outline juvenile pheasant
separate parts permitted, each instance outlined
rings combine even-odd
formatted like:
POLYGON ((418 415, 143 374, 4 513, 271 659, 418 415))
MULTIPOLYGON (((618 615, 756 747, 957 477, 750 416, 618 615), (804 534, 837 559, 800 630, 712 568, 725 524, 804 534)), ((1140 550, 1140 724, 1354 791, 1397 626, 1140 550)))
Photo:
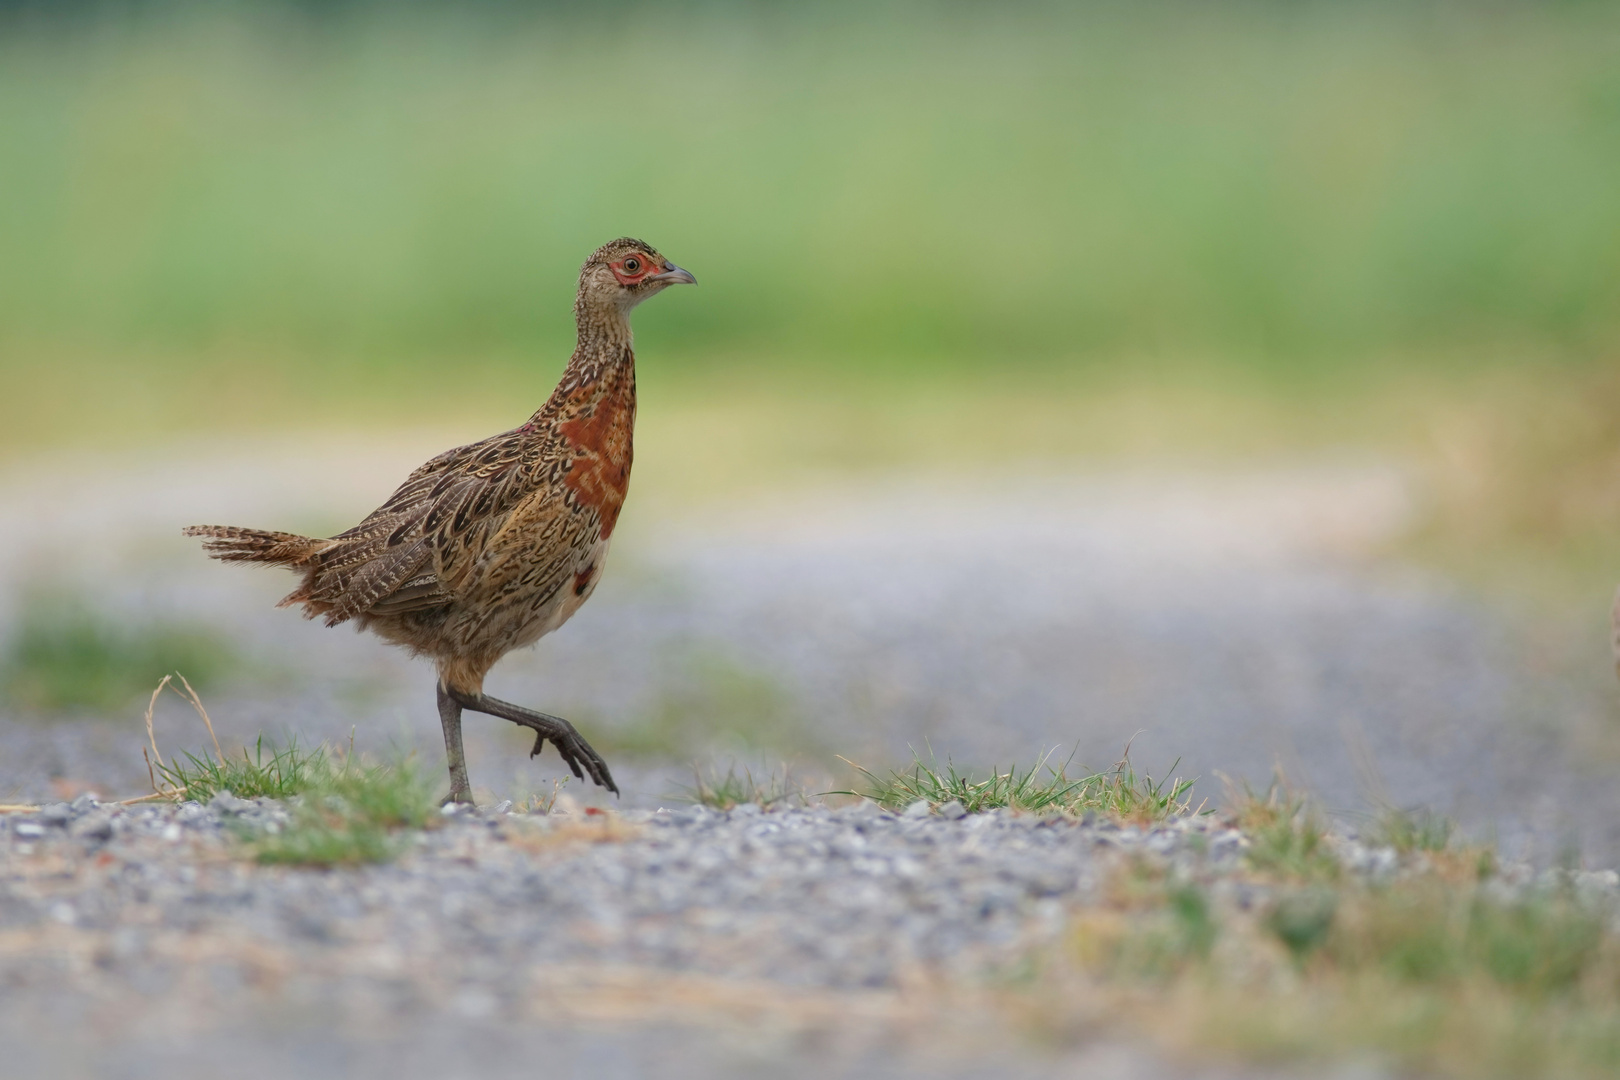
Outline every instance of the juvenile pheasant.
POLYGON ((503 655, 560 627, 588 598, 598 581, 626 491, 631 467, 636 388, 629 313, 637 304, 674 283, 696 284, 694 277, 641 241, 621 237, 596 250, 582 267, 574 309, 578 332, 576 348, 551 399, 518 428, 445 452, 416 469, 390 498, 358 525, 330 539, 225 526, 191 526, 185 535, 207 537, 203 547, 214 559, 280 564, 303 574, 302 583, 278 605, 301 604, 306 618, 324 617, 328 627, 350 621, 435 662, 438 673, 437 697, 451 780, 448 802, 472 802, 462 744, 461 717, 464 708, 508 720, 536 732, 533 757, 549 739, 575 774, 618 793, 607 764, 568 721, 484 695, 484 676, 503 655))

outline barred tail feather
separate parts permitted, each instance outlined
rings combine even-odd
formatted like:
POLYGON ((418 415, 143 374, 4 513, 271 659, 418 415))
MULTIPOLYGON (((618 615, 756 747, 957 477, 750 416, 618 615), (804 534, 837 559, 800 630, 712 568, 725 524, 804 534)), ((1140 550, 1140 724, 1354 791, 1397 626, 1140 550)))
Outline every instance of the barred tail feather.
POLYGON ((183 531, 186 536, 205 537, 204 549, 209 556, 224 561, 248 561, 297 567, 307 565, 313 557, 330 544, 329 540, 311 538, 289 533, 224 526, 201 525, 187 527, 183 531))

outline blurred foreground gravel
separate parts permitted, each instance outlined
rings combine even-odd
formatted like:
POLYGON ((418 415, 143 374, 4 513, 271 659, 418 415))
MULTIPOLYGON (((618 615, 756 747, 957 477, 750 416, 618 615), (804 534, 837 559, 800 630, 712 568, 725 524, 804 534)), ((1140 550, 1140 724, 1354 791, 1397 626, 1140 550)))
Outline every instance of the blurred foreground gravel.
MULTIPOLYGON (((1097 901, 1121 866, 1155 866, 1207 886, 1218 904, 1264 904, 1263 890, 1241 874, 1245 837, 1211 818, 1177 820, 1156 828, 952 809, 889 814, 870 804, 763 811, 758 807, 540 816, 490 810, 448 816, 394 864, 329 871, 262 867, 245 859, 235 833, 286 818, 279 804, 220 798, 210 805, 103 807, 86 798, 0 819, 0 1075, 131 1079, 213 1071, 247 1078, 564 1076, 630 1080, 642 1076, 1220 1077, 1297 1075, 1172 1063, 1097 1030, 1063 1039, 1022 1028, 996 994, 998 975, 1058 944, 1069 912, 1097 901)), ((1393 870, 1396 853, 1340 840, 1339 851, 1351 870, 1375 875, 1393 870)), ((1579 888, 1614 903, 1615 874, 1581 874, 1579 888)), ((1364 1065, 1343 1076, 1384 1076, 1364 1065)))
MULTIPOLYGON (((942 978, 983 974, 1056 937, 1066 906, 1095 893, 1122 851, 1220 864, 1239 853, 1238 836, 1222 831, 1193 856, 1185 826, 1152 832, 989 813, 959 820, 858 810, 682 810, 540 817, 489 812, 453 816, 395 865, 327 872, 256 867, 231 848, 231 819, 258 827, 285 814, 273 803, 101 808, 86 799, 0 820, 0 1019, 14 1075, 113 1077, 159 1075, 215 1054, 237 1076, 529 1075, 541 1062, 549 1076, 744 1075, 768 1059, 773 1075, 911 1075, 1006 1075, 1010 1057, 1022 1075, 1045 1075, 1063 1055, 1041 1053, 950 994, 942 978), (415 1049, 408 1055, 376 1052, 396 1039, 415 1049)), ((1168 1075, 1139 1053, 1119 1050, 1104 1076, 1168 1075)))

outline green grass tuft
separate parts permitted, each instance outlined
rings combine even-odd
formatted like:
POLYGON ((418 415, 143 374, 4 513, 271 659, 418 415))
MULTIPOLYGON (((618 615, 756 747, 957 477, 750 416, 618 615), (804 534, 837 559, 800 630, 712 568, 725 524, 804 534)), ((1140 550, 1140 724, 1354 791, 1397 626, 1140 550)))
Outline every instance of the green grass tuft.
MULTIPOLYGON (((1512 993, 1535 999, 1577 992, 1593 972, 1608 965, 1612 977, 1620 977, 1615 951, 1620 940, 1605 928, 1602 911, 1558 890, 1537 891, 1517 902, 1505 901, 1472 886, 1460 887, 1427 877, 1353 892, 1346 898, 1345 914, 1325 940, 1325 957, 1339 968, 1353 972, 1371 968, 1403 983, 1417 985, 1456 985, 1483 978, 1512 993)), ((1620 981, 1608 989, 1620 999, 1620 981)))
POLYGON ((331 769, 325 746, 306 751, 299 747, 295 738, 282 748, 271 748, 267 760, 264 739, 260 736, 251 755, 244 747, 239 758, 227 755, 220 759, 205 750, 200 756, 183 751, 183 758, 154 764, 155 773, 162 783, 184 792, 186 798, 205 803, 224 790, 240 798, 259 798, 287 799, 301 794, 331 769))
POLYGON ((792 784, 790 771, 784 767, 780 776, 774 771, 762 782, 756 780, 751 771, 745 767, 739 776, 736 765, 732 764, 723 776, 712 766, 706 774, 702 769, 694 767, 694 783, 683 790, 679 797, 696 804, 719 810, 728 810, 737 806, 751 803, 766 808, 795 797, 803 801, 804 793, 792 784))
POLYGON ((1275 780, 1262 796, 1246 786, 1232 809, 1232 817, 1251 841, 1246 856, 1256 869, 1279 877, 1296 881, 1333 881, 1340 875, 1340 863, 1326 843, 1326 831, 1318 815, 1305 797, 1289 790, 1280 780, 1275 780))
POLYGON ((1449 850, 1456 833, 1455 823, 1448 818, 1423 809, 1409 811, 1390 808, 1381 815, 1373 835, 1374 841, 1388 846, 1403 854, 1416 851, 1438 852, 1449 850))
POLYGON ((1153 821, 1194 812, 1191 802, 1192 779, 1155 780, 1148 774, 1138 774, 1130 761, 1128 751, 1110 770, 1069 777, 1067 762, 1061 767, 1051 764, 1051 750, 1041 755, 1031 767, 1021 772, 1016 765, 1003 772, 993 768, 983 779, 959 770, 949 758, 942 769, 933 757, 926 763, 916 756, 910 771, 891 771, 885 778, 850 762, 871 784, 867 791, 845 790, 831 793, 866 797, 891 810, 900 810, 922 799, 935 808, 956 800, 970 813, 1002 808, 1031 813, 1081 814, 1089 810, 1128 820, 1153 821))
POLYGON ((239 756, 184 752, 179 759, 153 765, 159 792, 204 803, 223 791, 241 798, 271 798, 287 802, 291 821, 273 829, 245 829, 240 836, 261 863, 325 867, 387 861, 400 851, 399 831, 422 828, 433 820, 434 794, 409 760, 393 764, 365 764, 352 753, 335 756, 325 745, 305 751, 294 740, 284 747, 266 747, 261 736, 251 753, 245 747, 239 756))
POLYGON ((1410 855, 1394 877, 1370 879, 1328 868, 1331 852, 1308 802, 1276 782, 1261 795, 1245 789, 1232 814, 1251 840, 1244 890, 1209 889, 1195 871, 1138 860, 1119 865, 1100 902, 1074 911, 1063 950, 1042 952, 1010 1001, 1020 1017, 1043 1016, 1057 1031, 1099 1023, 1099 1014, 1187 1051, 1215 1051, 1258 1062, 1297 1061, 1320 1065, 1372 1057, 1393 1073, 1461 1077, 1610 1077, 1620 1072, 1620 902, 1561 877, 1548 884, 1511 886, 1475 872, 1495 860, 1454 842, 1450 827, 1408 815, 1397 837, 1410 855))
POLYGON ((1296 959, 1302 959, 1324 944, 1333 926, 1339 903, 1338 894, 1330 888, 1312 887, 1285 893, 1276 903, 1266 917, 1265 926, 1288 950, 1296 959))
POLYGON ((292 822, 285 828, 249 840, 260 863, 325 867, 387 861, 400 852, 399 831, 424 828, 431 820, 435 807, 432 791, 408 760, 389 765, 363 765, 349 758, 340 766, 310 769, 311 781, 291 805, 292 822))
POLYGON ((1071 957, 1098 974, 1114 980, 1162 984, 1209 957, 1220 934, 1219 916, 1205 889, 1193 882, 1171 880, 1161 868, 1135 861, 1119 871, 1110 883, 1111 899, 1103 907, 1078 910, 1072 920, 1070 942, 1071 957))

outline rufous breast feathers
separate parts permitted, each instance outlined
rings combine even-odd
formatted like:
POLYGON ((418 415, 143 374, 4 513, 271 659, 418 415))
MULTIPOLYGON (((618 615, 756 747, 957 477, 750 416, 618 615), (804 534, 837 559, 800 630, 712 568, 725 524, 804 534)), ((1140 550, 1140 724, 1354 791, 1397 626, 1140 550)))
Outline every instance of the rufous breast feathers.
POLYGON ((634 385, 619 383, 596 395, 585 388, 565 412, 556 429, 571 449, 572 457, 564 481, 577 507, 597 510, 600 522, 600 537, 605 540, 611 536, 627 493, 633 453, 632 443, 635 412, 634 385))

